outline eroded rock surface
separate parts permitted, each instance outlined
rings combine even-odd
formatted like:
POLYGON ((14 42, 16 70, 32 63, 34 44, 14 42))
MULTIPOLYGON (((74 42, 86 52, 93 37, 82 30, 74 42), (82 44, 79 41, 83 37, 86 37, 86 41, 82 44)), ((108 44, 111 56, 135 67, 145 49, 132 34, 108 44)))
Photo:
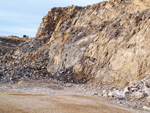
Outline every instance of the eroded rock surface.
POLYGON ((149 37, 150 33, 150 4, 149 0, 109 0, 96 4, 83 7, 73 6, 66 7, 62 8, 54 8, 49 11, 47 15, 43 18, 37 33, 35 39, 29 40, 20 44, 18 49, 14 51, 14 55, 6 55, 1 62, 1 69, 0 74, 2 82, 3 81, 19 80, 25 78, 51 77, 59 80, 67 82, 80 83, 85 83, 88 81, 92 81, 100 83, 111 87, 114 86, 124 87, 131 84, 136 80, 139 80, 150 74, 150 56, 149 45, 150 41, 149 37))
POLYGON ((83 7, 72 6, 63 8, 55 8, 51 9, 48 13, 43 19, 37 33, 36 38, 45 36, 50 34, 50 38, 49 42, 50 46, 49 57, 49 63, 47 69, 52 75, 59 72, 66 72, 66 70, 71 69, 75 76, 79 78, 86 77, 89 79, 94 79, 99 82, 106 85, 123 86, 130 84, 135 80, 144 78, 147 75, 149 75, 150 61, 149 53, 150 45, 149 47, 150 39, 149 40, 150 32, 150 4, 149 0, 109 0, 96 4, 83 7))
MULTIPOLYGON (((14 83, 18 82, 19 87, 23 83, 22 81, 30 79, 34 80, 41 79, 50 81, 56 79, 63 82, 66 86, 66 81, 72 87, 71 83, 75 83, 76 89, 80 88, 82 93, 89 91, 91 95, 110 98, 119 104, 128 107, 132 107, 136 109, 149 110, 150 98, 150 25, 150 0, 109 0, 96 4, 83 7, 72 6, 61 8, 54 8, 49 11, 47 15, 43 18, 35 38, 31 39, 22 40, 16 37, 11 38, 5 37, 0 38, 0 82, 5 83, 9 82, 14 83), (77 84, 79 83, 89 83, 87 84, 77 84)), ((58 86, 62 86, 59 83, 58 86)))
POLYGON ((17 76, 17 78, 25 77, 34 78, 33 75, 38 76, 50 76, 53 78, 64 81, 77 83, 81 82, 84 83, 91 80, 110 86, 119 86, 123 87, 129 84, 132 84, 133 81, 142 79, 150 73, 149 69, 150 65, 149 49, 150 49, 149 43, 150 43, 149 37, 150 33, 150 4, 149 0, 109 0, 96 4, 83 7, 73 6, 66 7, 62 8, 54 8, 49 11, 47 15, 43 18, 37 33, 35 39, 29 40, 20 44, 18 49, 13 51, 15 51, 13 55, 7 55, 1 62, 1 78, 8 76, 12 76, 7 78, 11 80, 17 76))

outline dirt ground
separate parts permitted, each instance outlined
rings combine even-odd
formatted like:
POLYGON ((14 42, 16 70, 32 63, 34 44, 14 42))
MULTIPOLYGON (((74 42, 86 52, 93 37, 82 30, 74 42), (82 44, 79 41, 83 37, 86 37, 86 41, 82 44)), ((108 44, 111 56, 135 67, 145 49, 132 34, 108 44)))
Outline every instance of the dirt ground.
POLYGON ((56 86, 57 85, 53 83, 48 85, 47 83, 39 84, 37 81, 37 83, 33 83, 32 81, 32 84, 22 82, 16 85, 1 85, 0 88, 0 113, 146 113, 146 111, 140 111, 127 108, 112 104, 109 99, 107 99, 85 95, 76 89, 72 87, 71 88, 64 88, 56 86), (38 88, 36 86, 32 86, 33 84, 37 84, 38 83, 38 88), (74 89, 71 91, 72 88, 74 89), (45 88, 44 90, 42 89, 45 88))

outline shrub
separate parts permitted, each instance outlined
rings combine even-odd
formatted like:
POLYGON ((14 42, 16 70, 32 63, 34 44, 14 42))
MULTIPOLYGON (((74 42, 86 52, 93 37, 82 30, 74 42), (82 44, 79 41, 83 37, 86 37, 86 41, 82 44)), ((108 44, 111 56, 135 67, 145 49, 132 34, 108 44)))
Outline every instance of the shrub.
POLYGON ((23 36, 24 38, 28 38, 30 36, 24 35, 23 36))

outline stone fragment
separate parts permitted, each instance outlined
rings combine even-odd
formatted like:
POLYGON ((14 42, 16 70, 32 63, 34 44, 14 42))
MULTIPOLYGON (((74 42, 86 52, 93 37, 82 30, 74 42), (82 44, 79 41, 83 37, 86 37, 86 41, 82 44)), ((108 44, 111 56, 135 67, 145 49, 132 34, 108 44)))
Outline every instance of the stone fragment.
POLYGON ((103 90, 102 96, 107 97, 108 96, 108 92, 105 90, 103 90))
POLYGON ((142 92, 133 92, 130 97, 133 98, 139 99, 144 98, 144 93, 142 92))
POLYGON ((150 96, 149 96, 145 98, 147 99, 146 100, 150 103, 150 96))
POLYGON ((143 109, 148 110, 150 110, 150 107, 144 106, 143 105, 143 109))

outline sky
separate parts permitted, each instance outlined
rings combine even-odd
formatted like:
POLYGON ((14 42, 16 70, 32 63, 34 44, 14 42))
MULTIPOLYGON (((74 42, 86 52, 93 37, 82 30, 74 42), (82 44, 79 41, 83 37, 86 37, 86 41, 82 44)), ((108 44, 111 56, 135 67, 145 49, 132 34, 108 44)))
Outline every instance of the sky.
POLYGON ((92 4, 101 2, 103 0, 0 0, 0 36, 6 36, 13 35, 23 37, 21 36, 26 35, 30 37, 35 37, 37 30, 40 24, 42 19, 48 12, 51 8, 56 7, 64 7, 74 5, 81 6, 92 5, 92 4))

